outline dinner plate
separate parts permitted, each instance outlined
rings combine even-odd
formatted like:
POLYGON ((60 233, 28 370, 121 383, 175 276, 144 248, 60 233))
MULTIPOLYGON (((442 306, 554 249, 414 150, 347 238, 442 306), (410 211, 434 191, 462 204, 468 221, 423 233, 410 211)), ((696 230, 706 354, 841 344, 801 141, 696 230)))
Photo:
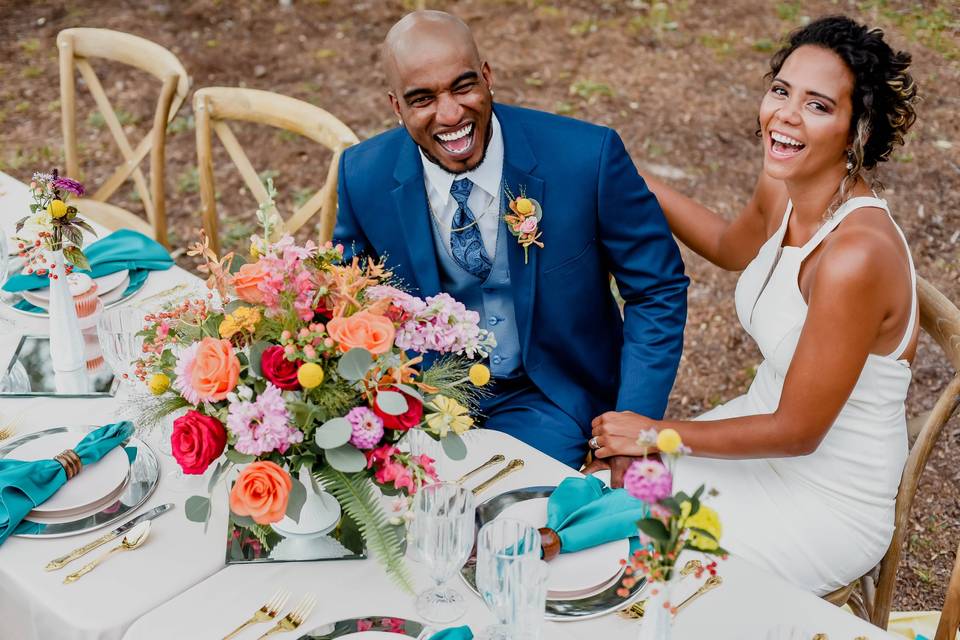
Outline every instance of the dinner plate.
MULTIPOLYGON (((131 299, 141 291, 150 278, 150 272, 137 286, 131 289, 129 285, 129 277, 120 285, 110 291, 108 296, 100 295, 105 310, 119 305, 131 299)), ((0 301, 11 310, 29 317, 49 317, 48 312, 44 309, 23 310, 15 305, 22 299, 26 299, 22 294, 22 292, 0 295, 0 301)))
MULTIPOLYGON (((97 294, 102 298, 108 293, 120 287, 125 281, 129 284, 129 272, 126 268, 125 269, 93 279, 97 286, 97 294)), ((45 288, 25 291, 20 292, 23 297, 33 304, 45 308, 49 305, 49 287, 45 288)))
MULTIPOLYGON (((629 540, 622 539, 573 553, 561 554, 549 562, 548 597, 555 599, 566 599, 586 597, 598 593, 618 580, 623 571, 620 561, 629 557, 629 540)), ((497 518, 505 517, 523 521, 537 529, 546 526, 548 497, 532 499, 510 505, 500 512, 497 518)))
POLYGON ((401 638, 420 638, 426 627, 422 623, 397 617, 369 616, 371 617, 346 619, 321 625, 300 636, 299 640, 331 640, 345 638, 352 640, 397 640, 401 638))
MULTIPOLYGON (((119 495, 127 481, 131 465, 123 447, 115 447, 97 462, 84 467, 79 474, 68 482, 41 505, 32 510, 27 517, 59 518, 78 515, 95 511, 119 495)), ((30 461, 53 458, 64 450, 73 449, 86 434, 80 434, 67 432, 50 434, 23 443, 9 452, 8 456, 13 459, 30 461)))
MULTIPOLYGON (((641 598, 647 585, 646 578, 640 577, 631 587, 627 588, 625 597, 620 595, 621 584, 619 578, 597 593, 568 599, 559 599, 548 596, 545 608, 545 618, 552 621, 565 622, 589 619, 605 615, 626 607, 641 598)), ((539 498, 549 498, 556 486, 534 486, 509 490, 486 500, 478 505, 476 511, 476 528, 478 532, 483 525, 499 516, 501 512, 513 504, 539 498)), ((462 579, 473 592, 479 595, 476 585, 476 557, 474 553, 460 571, 462 579)), ((633 544, 637 539, 631 539, 631 549, 633 544)))

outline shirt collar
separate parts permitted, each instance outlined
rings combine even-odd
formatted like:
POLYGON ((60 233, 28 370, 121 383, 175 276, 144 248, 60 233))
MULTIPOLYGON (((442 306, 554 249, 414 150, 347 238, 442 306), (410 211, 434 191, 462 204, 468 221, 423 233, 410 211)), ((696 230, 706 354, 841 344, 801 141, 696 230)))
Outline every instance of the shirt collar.
POLYGON ((504 145, 500 125, 496 115, 491 112, 491 138, 483 161, 474 169, 462 174, 452 174, 428 159, 422 150, 418 148, 424 169, 424 173, 427 184, 434 188, 445 206, 449 202, 451 186, 455 179, 468 178, 478 187, 491 196, 496 199, 500 191, 504 156, 504 145))

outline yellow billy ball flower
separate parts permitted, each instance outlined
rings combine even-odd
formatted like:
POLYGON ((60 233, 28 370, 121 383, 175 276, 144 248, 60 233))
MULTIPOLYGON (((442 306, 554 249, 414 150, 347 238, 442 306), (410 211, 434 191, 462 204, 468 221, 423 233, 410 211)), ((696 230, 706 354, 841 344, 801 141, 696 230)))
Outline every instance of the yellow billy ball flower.
POLYGON ((170 387, 170 379, 166 374, 160 373, 152 375, 148 382, 148 387, 152 394, 160 396, 170 387))
POLYGON ((700 529, 710 534, 714 539, 695 531, 690 531, 688 537, 689 544, 695 548, 704 551, 715 551, 719 546, 718 542, 722 533, 722 527, 717 512, 711 508, 701 504, 699 510, 685 521, 685 527, 700 529))
POLYGON ((68 210, 67 204, 63 201, 59 199, 55 199, 48 204, 47 212, 54 218, 61 218, 67 214, 68 210))
POLYGON ((311 389, 320 385, 324 379, 324 372, 322 367, 317 364, 308 362, 300 366, 297 373, 297 379, 301 386, 306 389, 311 389))
POLYGON ((681 437, 677 431, 671 428, 667 428, 659 432, 656 445, 659 450, 665 453, 670 454, 676 453, 682 445, 682 441, 681 437))
POLYGON ((482 364, 474 364, 469 370, 469 378, 472 384, 478 387, 481 387, 485 385, 490 381, 491 375, 489 368, 482 364))
POLYGON ((534 208, 533 203, 527 198, 518 198, 516 201, 516 206, 517 212, 523 215, 528 215, 534 212, 534 208))

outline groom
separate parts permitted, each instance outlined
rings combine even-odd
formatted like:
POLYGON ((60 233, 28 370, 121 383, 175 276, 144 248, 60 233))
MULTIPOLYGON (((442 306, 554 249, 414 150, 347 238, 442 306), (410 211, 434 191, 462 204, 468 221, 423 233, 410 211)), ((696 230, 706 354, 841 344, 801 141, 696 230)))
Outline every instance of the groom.
MULTIPOLYGON (((655 418, 662 417, 681 354, 688 284, 679 253, 657 201, 638 174, 618 135, 610 129, 558 116, 492 102, 493 72, 480 56, 468 27, 454 16, 435 10, 408 14, 391 29, 382 48, 391 104, 401 126, 345 150, 339 166, 339 211, 334 237, 355 253, 386 257, 393 272, 423 297, 447 292, 481 315, 482 326, 494 333, 498 344, 489 358, 494 395, 482 404, 486 428, 504 431, 577 469, 584 462, 593 418, 609 410, 630 410, 655 418), (536 200, 542 207, 540 246, 532 245, 526 253, 504 220, 509 193, 536 200), (623 321, 608 284, 612 273, 625 301, 623 321)), ((629 458, 613 462, 613 481, 618 484, 629 458)))

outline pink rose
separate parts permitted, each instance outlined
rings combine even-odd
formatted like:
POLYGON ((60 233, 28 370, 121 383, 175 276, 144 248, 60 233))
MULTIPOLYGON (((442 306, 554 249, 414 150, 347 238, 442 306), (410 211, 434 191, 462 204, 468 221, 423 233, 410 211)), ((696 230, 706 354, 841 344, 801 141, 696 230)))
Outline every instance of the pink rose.
POLYGON ((260 304, 264 302, 263 292, 259 289, 259 284, 265 280, 268 274, 267 271, 268 267, 262 260, 255 263, 248 263, 241 266, 231 279, 231 283, 234 287, 238 297, 246 302, 256 304, 260 304))
POLYGON ((530 216, 522 220, 524 221, 520 224, 519 231, 522 233, 531 233, 535 232, 538 226, 538 219, 534 216, 530 216))
POLYGON ((226 444, 227 435, 222 423, 215 418, 204 415, 194 410, 190 410, 184 415, 174 421, 171 443, 172 455, 180 466, 185 474, 196 475, 203 474, 212 462, 221 455, 226 444))

